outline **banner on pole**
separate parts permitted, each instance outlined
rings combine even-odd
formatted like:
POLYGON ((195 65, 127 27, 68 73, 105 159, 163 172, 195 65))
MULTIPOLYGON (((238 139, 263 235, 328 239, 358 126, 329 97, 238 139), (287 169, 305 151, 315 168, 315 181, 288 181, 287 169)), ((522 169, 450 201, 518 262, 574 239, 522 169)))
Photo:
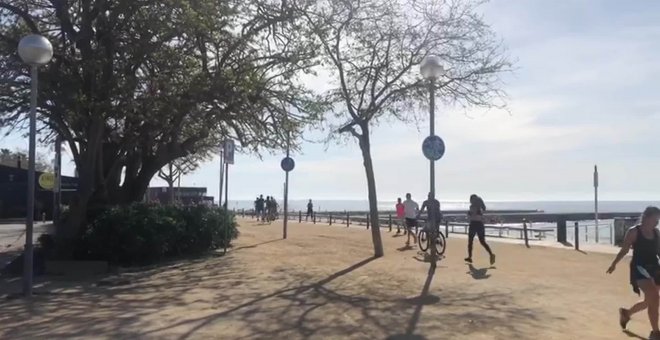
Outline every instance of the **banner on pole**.
POLYGON ((234 157, 235 145, 233 140, 229 139, 224 142, 224 153, 225 163, 233 165, 234 163, 234 157))

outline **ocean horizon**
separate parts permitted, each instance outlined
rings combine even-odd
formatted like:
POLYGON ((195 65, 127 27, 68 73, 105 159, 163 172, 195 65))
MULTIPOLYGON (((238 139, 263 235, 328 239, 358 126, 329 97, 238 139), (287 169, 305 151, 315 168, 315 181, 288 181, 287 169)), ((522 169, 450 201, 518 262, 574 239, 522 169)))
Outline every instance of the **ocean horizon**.
MULTIPOLYGON (((492 211, 503 210, 529 210, 542 211, 548 213, 567 213, 590 212, 594 211, 594 201, 486 201, 487 209, 492 211)), ((368 200, 345 200, 335 199, 333 200, 313 200, 315 211, 368 211, 368 200)), ((660 206, 660 200, 656 201, 599 201, 599 212, 603 213, 626 212, 642 212, 648 205, 660 206)), ((441 201, 442 210, 467 210, 469 203, 465 201, 441 201)), ((229 199, 229 208, 239 210, 244 209, 248 210, 254 208, 254 201, 246 200, 234 200, 229 199)), ((298 211, 305 210, 308 200, 292 199, 289 202, 289 211, 298 211)), ((378 208, 381 211, 393 211, 396 201, 387 201, 379 201, 378 208)), ((276 198, 281 208, 283 203, 281 198, 276 198)), ((422 200, 417 200, 420 205, 422 200)))

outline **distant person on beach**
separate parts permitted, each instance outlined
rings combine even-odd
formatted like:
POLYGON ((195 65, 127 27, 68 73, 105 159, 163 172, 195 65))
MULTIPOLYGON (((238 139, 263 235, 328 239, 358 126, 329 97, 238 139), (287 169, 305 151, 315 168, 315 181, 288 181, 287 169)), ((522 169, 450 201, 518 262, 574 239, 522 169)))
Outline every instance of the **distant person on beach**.
POLYGON ((311 199, 310 199, 307 205, 306 222, 311 217, 313 218, 314 211, 313 210, 313 204, 311 199))
MULTIPOLYGON (((423 202, 422 208, 419 211, 418 215, 422 213, 423 211, 427 210, 427 226, 435 231, 439 230, 439 227, 442 220, 442 215, 440 207, 440 203, 435 197, 433 193, 429 192, 427 200, 423 202), (433 225, 430 224, 433 220, 433 225)), ((436 239, 436 242, 439 242, 439 239, 436 239)))
POLYGON ((630 264, 630 283, 635 293, 639 295, 641 290, 644 294, 644 300, 637 303, 627 309, 621 307, 619 311, 620 321, 620 326, 625 329, 633 314, 646 309, 652 329, 649 339, 660 340, 660 331, 658 325, 660 277, 660 260, 658 256, 660 241, 660 233, 656 228, 660 219, 660 208, 650 206, 645 209, 640 220, 640 224, 628 230, 625 236, 621 249, 606 272, 610 274, 615 271, 617 265, 632 248, 633 254, 630 264))
MULTIPOLYGON (((405 207, 403 203, 401 198, 397 198, 397 203, 395 207, 396 208, 397 228, 397 235, 400 234, 401 230, 400 229, 403 224, 405 216, 405 207)), ((404 226, 404 235, 406 234, 406 230, 404 226)))
POLYGON ((268 214, 271 208, 271 197, 269 196, 267 196, 264 203, 264 210, 262 213, 262 221, 266 221, 268 218, 268 214))
POLYGON ((256 209, 257 219, 261 219, 263 222, 264 217, 265 199, 264 201, 263 194, 258 197, 256 204, 256 209))
POLYGON ((468 213, 469 222, 468 243, 468 257, 464 260, 469 263, 472 263, 473 246, 473 242, 475 235, 478 237, 479 241, 484 248, 490 255, 490 263, 492 266, 495 262, 495 255, 489 246, 486 242, 485 237, 484 212, 487 210, 483 199, 475 194, 470 196, 470 207, 468 213))
POLYGON ((410 246, 410 238, 412 235, 415 245, 417 242, 417 238, 413 229, 417 226, 417 221, 419 210, 419 206, 416 202, 412 200, 410 193, 406 193, 406 201, 403 202, 404 206, 405 228, 406 226, 408 238, 407 236, 406 246, 410 246))

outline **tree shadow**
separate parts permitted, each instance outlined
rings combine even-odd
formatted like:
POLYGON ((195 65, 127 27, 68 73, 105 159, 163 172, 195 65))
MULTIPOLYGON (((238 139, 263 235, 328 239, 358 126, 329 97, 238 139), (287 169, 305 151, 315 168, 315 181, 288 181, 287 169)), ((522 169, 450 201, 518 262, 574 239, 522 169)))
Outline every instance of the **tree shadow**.
POLYGON ((469 272, 468 270, 467 274, 471 275, 473 279, 478 280, 482 280, 490 278, 491 275, 487 273, 489 269, 495 269, 495 267, 486 267, 478 269, 471 264, 468 264, 469 272))
POLYGON ((237 247, 231 249, 234 251, 242 249, 250 249, 258 247, 258 246, 276 242, 284 240, 280 238, 279 239, 275 239, 266 241, 251 245, 237 247))
MULTIPOLYGON (((430 267, 420 294, 413 298, 403 300, 400 289, 391 289, 397 278, 382 275, 382 263, 369 258, 337 271, 324 271, 319 267, 299 265, 296 259, 271 267, 260 267, 249 251, 220 258, 182 261, 166 267, 119 273, 117 277, 129 280, 130 284, 118 286, 98 286, 98 278, 85 281, 68 282, 51 280, 38 282, 37 289, 49 291, 53 294, 35 296, 32 300, 0 301, 0 338, 86 338, 101 337, 124 338, 212 338, 222 334, 225 339, 280 339, 353 338, 382 339, 393 333, 392 339, 421 339, 442 337, 449 339, 465 338, 485 330, 497 338, 509 338, 522 330, 556 318, 543 311, 526 308, 524 301, 517 302, 510 291, 493 289, 486 292, 466 291, 465 287, 445 288, 436 296, 429 294, 437 268, 430 267), (477 326, 466 324, 467 320, 474 320, 477 326), (246 270, 246 266, 256 266, 256 270, 246 270)), ((515 292, 522 296, 533 293, 531 289, 515 292)), ((330 263, 330 268, 338 268, 342 264, 330 263)), ((0 290, 8 282, 0 279, 0 290)), ((11 283, 21 286, 19 280, 11 283)))

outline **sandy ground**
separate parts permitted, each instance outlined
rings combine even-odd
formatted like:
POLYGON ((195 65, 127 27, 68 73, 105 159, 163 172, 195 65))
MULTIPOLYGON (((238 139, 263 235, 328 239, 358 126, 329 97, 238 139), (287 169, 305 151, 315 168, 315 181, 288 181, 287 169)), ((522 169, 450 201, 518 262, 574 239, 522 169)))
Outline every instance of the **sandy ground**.
MULTIPOLYGON (((241 235, 228 256, 182 261, 145 271, 121 273, 120 278, 131 281, 119 286, 96 286, 97 279, 73 282, 64 280, 42 282, 39 289, 50 293, 37 296, 30 302, 18 299, 0 301, 0 338, 143 338, 166 339, 557 339, 641 339, 648 334, 649 327, 644 314, 637 315, 629 326, 633 333, 622 333, 617 323, 617 307, 637 300, 627 284, 627 264, 623 262, 612 276, 604 274, 613 255, 539 247, 526 248, 521 245, 492 242, 498 260, 495 267, 488 266, 486 254, 480 246, 475 246, 475 265, 469 268, 464 262, 466 242, 464 238, 450 237, 446 256, 432 273, 416 249, 402 249, 404 239, 383 230, 386 257, 373 260, 370 232, 353 228, 289 224, 289 239, 283 241, 281 224, 264 225, 242 220, 241 235)), ((0 280, 0 293, 18 289, 19 281, 0 280)))

